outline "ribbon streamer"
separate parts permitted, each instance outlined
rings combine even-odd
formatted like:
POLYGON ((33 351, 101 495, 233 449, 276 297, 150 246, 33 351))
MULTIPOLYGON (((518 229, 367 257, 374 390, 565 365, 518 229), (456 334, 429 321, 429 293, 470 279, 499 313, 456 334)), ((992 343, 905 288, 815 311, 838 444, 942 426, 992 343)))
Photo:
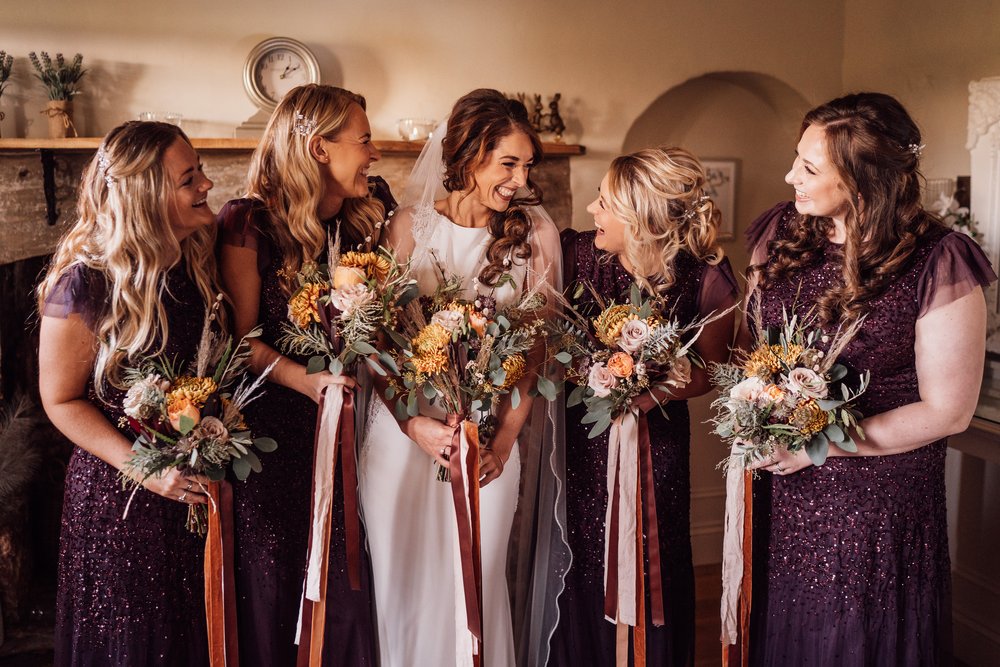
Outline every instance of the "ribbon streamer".
POLYGON ((457 539, 454 552, 454 564, 456 599, 456 666, 481 665, 483 636, 482 625, 482 577, 479 484, 480 450, 477 425, 469 421, 460 421, 460 416, 449 414, 446 422, 455 428, 449 459, 450 480, 457 524, 457 539))
POLYGON ((40 114, 45 115, 50 119, 62 116, 61 118, 64 128, 72 131, 73 138, 80 136, 69 114, 66 110, 62 109, 47 108, 40 111, 40 114))
POLYGON ((211 667, 238 667, 239 663, 236 611, 233 539, 233 497, 231 484, 223 481, 209 483, 205 489, 211 501, 208 513, 208 530, 205 544, 204 563, 205 601, 210 663, 211 667))
POLYGON ((650 608, 653 625, 662 626, 665 622, 657 515, 653 479, 651 448, 646 417, 630 410, 615 418, 610 427, 607 483, 609 502, 606 514, 605 545, 605 600, 604 611, 607 619, 617 625, 616 640, 617 663, 627 665, 628 653, 628 627, 632 627, 634 663, 637 667, 645 665, 646 618, 644 586, 645 576, 645 562, 643 538, 643 524, 648 528, 648 543, 650 608))
POLYGON ((354 392, 338 387, 328 388, 324 392, 319 406, 314 453, 310 532, 307 555, 307 568, 299 617, 297 640, 299 647, 297 662, 298 667, 317 667, 321 664, 324 638, 331 526, 332 522, 336 459, 340 455, 344 502, 345 535, 348 577, 352 590, 360 590, 360 533, 356 496, 357 482, 354 421, 354 392))
POLYGON ((722 661, 723 667, 747 667, 749 659, 749 630, 752 588, 752 472, 744 469, 738 457, 735 453, 730 459, 726 480, 727 492, 723 557, 721 612, 721 623, 722 661))

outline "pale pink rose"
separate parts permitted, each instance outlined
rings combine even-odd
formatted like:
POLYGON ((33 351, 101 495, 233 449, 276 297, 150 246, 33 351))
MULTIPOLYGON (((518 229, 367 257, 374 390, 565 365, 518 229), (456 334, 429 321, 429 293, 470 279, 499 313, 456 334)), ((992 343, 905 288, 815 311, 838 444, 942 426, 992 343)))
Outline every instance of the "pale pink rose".
POLYGON ((637 319, 627 321, 621 330, 618 345, 620 348, 629 353, 634 353, 638 351, 649 338, 649 325, 643 320, 637 319))
POLYGON ((685 355, 675 359, 667 376, 666 384, 678 388, 682 388, 691 382, 692 376, 692 365, 690 359, 685 355))
POLYGON ((820 399, 827 397, 828 393, 828 388, 824 379, 816 372, 807 368, 800 367, 792 370, 788 375, 786 387, 790 392, 801 395, 807 398, 820 399))
POLYGON ((450 333, 455 333, 463 324, 465 319, 463 311, 451 310, 442 310, 433 314, 430 322, 438 324, 444 328, 450 333))
POLYGON ((331 290, 330 295, 330 301, 341 313, 341 317, 345 319, 351 316, 355 309, 365 306, 373 300, 374 296, 365 283, 361 283, 337 289, 331 290))
POLYGON ((611 391, 617 384, 617 380, 613 374, 609 371, 603 363, 598 362, 591 366, 588 377, 588 385, 593 391, 595 396, 600 397, 605 397, 609 396, 611 391))
POLYGON ((349 287, 359 285, 365 283, 365 274, 363 270, 355 267, 349 267, 339 266, 334 270, 333 281, 332 280, 334 289, 339 290, 349 287))
POLYGON ((759 378, 753 376, 742 381, 730 389, 730 398, 740 401, 751 402, 756 402, 765 387, 765 383, 759 378))

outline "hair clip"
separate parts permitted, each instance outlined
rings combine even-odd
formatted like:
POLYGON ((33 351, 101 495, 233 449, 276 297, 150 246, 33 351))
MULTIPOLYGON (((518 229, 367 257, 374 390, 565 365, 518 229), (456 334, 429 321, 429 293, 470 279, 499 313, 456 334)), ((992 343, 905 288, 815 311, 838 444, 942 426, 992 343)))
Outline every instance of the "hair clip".
POLYGON ((102 147, 97 152, 97 161, 98 171, 105 181, 109 188, 113 186, 115 180, 111 175, 107 173, 111 163, 102 147))
POLYGON ((922 155, 923 150, 926 146, 926 144, 919 144, 911 143, 907 145, 906 150, 912 154, 919 159, 922 155))
POLYGON ((685 222, 689 221, 695 217, 705 202, 710 200, 710 196, 703 195, 698 198, 693 206, 685 211, 683 218, 685 222))
POLYGON ((296 112, 295 119, 294 131, 303 136, 308 136, 316 129, 317 125, 315 119, 307 118, 304 114, 296 112))

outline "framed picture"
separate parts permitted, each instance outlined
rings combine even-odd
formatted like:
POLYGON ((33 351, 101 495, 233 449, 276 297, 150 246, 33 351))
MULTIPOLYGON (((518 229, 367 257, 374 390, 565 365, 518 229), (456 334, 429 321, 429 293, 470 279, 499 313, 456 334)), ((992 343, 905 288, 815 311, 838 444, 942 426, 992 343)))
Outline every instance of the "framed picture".
POLYGON ((720 240, 732 240, 735 236, 736 192, 735 187, 738 174, 738 159, 705 159, 701 161, 707 174, 706 193, 710 196, 721 213, 720 240))

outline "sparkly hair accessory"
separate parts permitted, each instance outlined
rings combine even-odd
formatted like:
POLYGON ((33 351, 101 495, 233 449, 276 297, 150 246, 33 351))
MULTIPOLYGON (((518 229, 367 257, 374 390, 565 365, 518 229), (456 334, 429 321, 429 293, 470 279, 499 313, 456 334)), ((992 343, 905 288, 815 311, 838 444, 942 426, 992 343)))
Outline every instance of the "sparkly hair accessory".
POLYGON ((97 161, 98 171, 105 181, 109 188, 113 186, 115 180, 111 175, 107 173, 110 166, 110 162, 103 148, 97 150, 97 161))
POLYGON ((309 136, 314 131, 317 126, 317 122, 311 118, 307 118, 304 114, 296 112, 295 119, 294 132, 303 136, 309 136))
POLYGON ((906 151, 907 151, 914 155, 917 159, 921 158, 923 150, 927 144, 921 144, 911 143, 906 146, 906 151))
POLYGON ((685 211, 683 218, 685 222, 689 221, 696 216, 704 203, 710 200, 710 197, 706 195, 702 195, 697 200, 693 206, 685 211))

